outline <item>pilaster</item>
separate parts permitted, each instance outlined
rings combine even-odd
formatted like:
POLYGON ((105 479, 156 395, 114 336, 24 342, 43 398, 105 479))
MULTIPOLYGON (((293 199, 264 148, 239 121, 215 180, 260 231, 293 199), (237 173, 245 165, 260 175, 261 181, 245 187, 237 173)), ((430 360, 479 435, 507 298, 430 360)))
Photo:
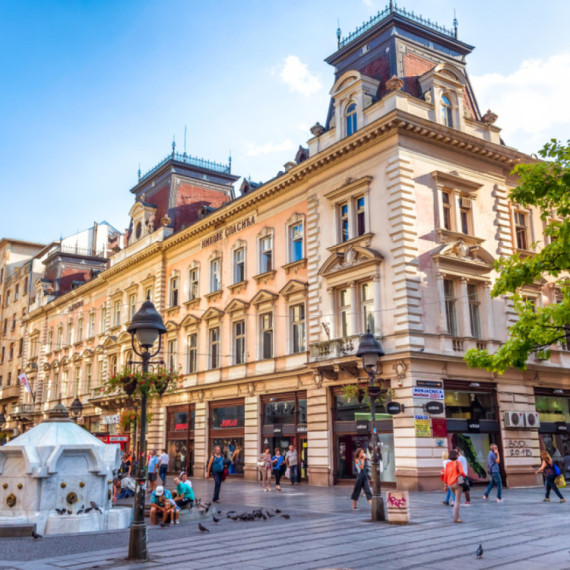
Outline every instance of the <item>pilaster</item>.
POLYGON ((332 469, 331 465, 333 456, 329 412, 330 414, 329 391, 324 387, 307 390, 307 418, 308 426, 307 441, 308 447, 307 452, 309 484, 319 486, 329 486, 333 484, 332 477, 332 469))
POLYGON ((244 480, 258 481, 258 472, 257 461, 260 455, 260 399, 256 395, 245 398, 244 405, 245 422, 244 431, 244 480))
POLYGON ((319 280, 318 273, 321 261, 319 250, 319 234, 320 234, 318 209, 319 201, 317 197, 313 195, 308 198, 307 203, 307 241, 306 254, 308 261, 308 291, 307 302, 308 324, 308 344, 315 343, 321 341, 321 314, 320 303, 319 280))
POLYGON ((194 473, 192 477, 202 479, 205 477, 205 470, 209 456, 208 449, 208 404, 205 402, 196 402, 195 407, 195 419, 194 442, 194 473))

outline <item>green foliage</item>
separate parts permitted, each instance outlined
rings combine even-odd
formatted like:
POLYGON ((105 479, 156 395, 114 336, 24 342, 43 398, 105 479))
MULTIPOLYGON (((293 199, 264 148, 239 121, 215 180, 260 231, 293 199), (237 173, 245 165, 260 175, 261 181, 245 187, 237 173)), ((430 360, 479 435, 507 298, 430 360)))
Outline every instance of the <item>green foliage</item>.
POLYGON ((160 397, 166 392, 170 393, 179 388, 183 378, 180 372, 168 370, 164 368, 159 368, 154 372, 149 372, 145 374, 126 368, 124 370, 116 374, 103 383, 101 392, 107 395, 119 396, 126 393, 131 399, 135 400, 146 395, 149 402, 160 397))
POLYGON ((509 339, 493 355, 484 350, 469 349, 464 358, 470 367, 483 368, 493 372, 502 373, 510 367, 525 370, 528 357, 535 351, 540 359, 550 358, 550 347, 562 341, 570 340, 570 234, 570 140, 566 146, 553 139, 539 153, 546 161, 518 165, 513 172, 519 179, 519 185, 510 192, 510 199, 521 207, 534 207, 540 214, 548 244, 540 243, 542 249, 534 255, 526 257, 517 255, 496 261, 495 268, 499 274, 491 293, 493 297, 505 295, 513 299, 514 307, 520 319, 509 328, 509 339), (536 307, 521 296, 521 288, 526 285, 532 285, 546 278, 554 286, 559 302, 542 307, 536 307))

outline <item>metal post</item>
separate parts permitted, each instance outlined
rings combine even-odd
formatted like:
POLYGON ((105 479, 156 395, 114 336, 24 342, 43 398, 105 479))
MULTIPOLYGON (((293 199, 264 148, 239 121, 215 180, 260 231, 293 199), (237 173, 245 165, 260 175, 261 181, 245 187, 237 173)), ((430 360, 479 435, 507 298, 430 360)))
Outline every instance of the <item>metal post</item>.
POLYGON ((132 443, 133 457, 133 461, 134 465, 132 466, 132 472, 136 472, 137 471, 133 471, 138 465, 139 464, 137 451, 137 421, 135 416, 133 424, 133 439, 132 443))
POLYGON ((371 439, 373 448, 372 464, 373 486, 373 493, 371 509, 371 517, 373 522, 386 521, 385 515, 384 506, 381 490, 380 473, 379 469, 380 465, 380 459, 378 451, 378 442, 376 430, 376 418, 375 403, 380 391, 373 385, 374 381, 374 376, 370 375, 370 389, 369 391, 371 403, 372 431, 372 435, 371 439))
MULTIPOLYGON (((148 547, 147 530, 145 522, 145 490, 143 486, 145 478, 145 464, 144 460, 146 433, 146 409, 147 401, 146 394, 143 394, 141 398, 140 442, 140 451, 139 455, 136 482, 133 523, 131 527, 129 547, 129 559, 140 560, 148 560, 148 547)), ((145 350, 141 355, 142 359, 142 372, 146 375, 148 371, 151 354, 145 350)))

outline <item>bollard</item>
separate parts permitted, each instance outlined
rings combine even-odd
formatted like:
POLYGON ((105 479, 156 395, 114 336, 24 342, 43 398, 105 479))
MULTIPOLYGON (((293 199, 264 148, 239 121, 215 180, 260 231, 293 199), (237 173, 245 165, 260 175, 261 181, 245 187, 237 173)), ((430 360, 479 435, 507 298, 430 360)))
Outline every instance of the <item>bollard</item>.
POLYGON ((388 516, 388 522, 391 524, 399 524, 401 525, 408 524, 410 520, 409 501, 409 493, 406 491, 389 491, 387 494, 388 516))

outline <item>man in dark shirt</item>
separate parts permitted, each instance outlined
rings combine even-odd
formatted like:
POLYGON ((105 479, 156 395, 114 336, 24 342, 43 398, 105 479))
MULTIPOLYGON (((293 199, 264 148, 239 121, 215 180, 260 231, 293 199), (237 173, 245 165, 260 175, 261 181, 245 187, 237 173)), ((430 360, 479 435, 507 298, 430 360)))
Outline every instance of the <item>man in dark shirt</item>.
POLYGON ((483 500, 488 500, 490 492, 495 485, 497 486, 497 502, 503 502, 502 495, 502 484, 499 465, 500 465, 500 458, 498 448, 496 444, 492 444, 490 447, 490 451, 487 459, 488 465, 488 469, 487 471, 491 479, 489 484, 483 496, 483 500))

